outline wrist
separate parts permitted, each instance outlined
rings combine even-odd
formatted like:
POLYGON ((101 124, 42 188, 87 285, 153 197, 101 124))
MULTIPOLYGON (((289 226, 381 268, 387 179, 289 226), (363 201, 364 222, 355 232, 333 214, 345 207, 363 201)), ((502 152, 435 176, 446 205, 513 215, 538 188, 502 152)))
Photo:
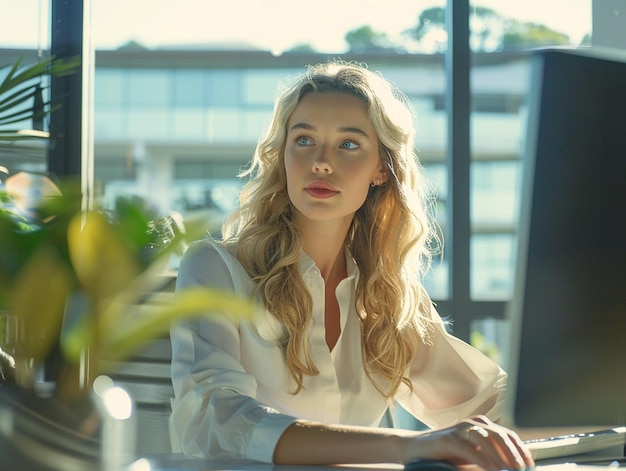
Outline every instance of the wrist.
POLYGON ((385 448, 389 455, 385 462, 405 464, 415 459, 415 449, 414 444, 416 435, 415 432, 405 433, 398 431, 400 433, 395 433, 389 437, 389 443, 385 443, 385 448))

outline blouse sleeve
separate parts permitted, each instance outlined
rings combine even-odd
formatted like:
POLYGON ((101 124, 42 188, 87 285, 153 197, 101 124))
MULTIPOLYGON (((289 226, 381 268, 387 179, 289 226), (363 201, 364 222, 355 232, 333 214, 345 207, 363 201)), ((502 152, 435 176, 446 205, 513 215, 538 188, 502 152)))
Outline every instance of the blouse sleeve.
POLYGON ((412 391, 405 390, 398 398, 399 404, 429 427, 438 428, 450 426, 459 421, 478 414, 485 415, 494 421, 500 420, 504 389, 506 385, 507 375, 497 364, 472 346, 448 333, 437 312, 433 312, 433 316, 436 320, 435 327, 430 335, 431 343, 425 346, 422 354, 418 354, 410 370, 410 377, 413 387, 412 391))
MULTIPOLYGON (((171 328, 172 358, 172 381, 174 389, 174 396, 170 426, 173 441, 188 456, 220 458, 245 458, 271 463, 275 446, 282 433, 296 419, 279 413, 256 400, 256 380, 244 370, 240 362, 240 340, 237 322, 226 315, 211 315, 177 324, 171 328)), ((241 291, 239 274, 233 270, 232 261, 212 243, 205 241, 192 244, 181 261, 177 281, 177 291, 199 285, 232 291, 247 295, 241 291)))

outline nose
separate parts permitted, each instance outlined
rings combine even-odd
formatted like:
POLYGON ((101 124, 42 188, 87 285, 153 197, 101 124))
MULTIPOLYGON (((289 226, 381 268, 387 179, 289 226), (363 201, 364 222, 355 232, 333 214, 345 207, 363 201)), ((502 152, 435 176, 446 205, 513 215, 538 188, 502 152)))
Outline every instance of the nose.
POLYGON ((319 153, 317 154, 313 163, 312 170, 314 174, 320 173, 329 174, 333 173, 332 167, 325 150, 321 149, 319 153))

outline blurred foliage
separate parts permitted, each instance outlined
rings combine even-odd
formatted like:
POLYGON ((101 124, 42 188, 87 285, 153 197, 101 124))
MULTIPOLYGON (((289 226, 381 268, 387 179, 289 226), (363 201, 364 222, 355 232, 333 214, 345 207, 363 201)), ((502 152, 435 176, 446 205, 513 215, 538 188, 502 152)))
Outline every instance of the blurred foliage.
MULTIPOLYGON (((229 294, 200 288, 187 290, 174 298, 173 302, 150 308, 149 315, 129 317, 128 313, 157 290, 173 253, 181 253, 187 242, 200 236, 193 224, 183 225, 169 216, 159 217, 149 211, 143 201, 135 199, 119 199, 114 210, 86 209, 79 181, 67 180, 57 185, 49 177, 21 172, 14 174, 0 162, 0 170, 8 176, 0 175, 0 381, 16 383, 23 388, 33 388, 36 371, 50 362, 52 356, 58 365, 57 396, 75 396, 87 391, 107 360, 120 360, 158 335, 165 333, 173 322, 185 317, 203 315, 216 311, 242 316, 251 315, 251 303, 229 294)), ((80 62, 76 59, 43 59, 32 65, 23 65, 23 57, 14 63, 0 68, 7 73, 0 84, 0 146, 16 154, 15 142, 25 139, 48 139, 48 133, 43 131, 43 118, 55 110, 51 101, 43 98, 44 78, 74 73, 80 62), (32 129, 23 129, 23 124, 31 120, 32 129)))
POLYGON ((345 36, 345 41, 348 43, 350 52, 356 53, 377 51, 392 50, 393 44, 389 39, 386 33, 382 32, 376 31, 369 25, 364 25, 362 26, 348 31, 345 36))
MULTIPOLYGON (((566 34, 556 31, 545 25, 531 22, 524 22, 503 16, 495 10, 487 7, 473 6, 470 11, 470 46, 474 52, 516 51, 539 47, 565 45, 570 43, 570 38, 566 34)), ((446 7, 431 7, 422 11, 418 17, 415 25, 407 29, 403 33, 405 37, 424 46, 426 41, 431 36, 439 39, 439 52, 443 52, 447 46, 446 19, 446 7)))
POLYGON ((501 351, 499 347, 496 343, 487 341, 485 337, 482 333, 477 331, 473 331, 470 335, 470 344, 480 351, 495 362, 501 365, 502 359, 501 351))
POLYGON ((20 57, 15 63, 0 67, 0 76, 6 70, 6 74, 0 85, 0 146, 7 146, 18 140, 48 137, 47 133, 39 133, 32 129, 27 132, 20 128, 7 127, 31 120, 35 122, 42 121, 45 116, 54 111, 50 100, 43 100, 42 78, 49 76, 62 76, 74 73, 80 63, 79 58, 61 58, 49 57, 29 65, 23 65, 24 57, 20 57))
POLYGON ((173 254, 180 254, 188 241, 200 237, 194 227, 183 228, 168 217, 154 219, 140 200, 120 200, 113 211, 81 209, 82 198, 78 182, 68 181, 63 183, 58 193, 43 198, 32 214, 24 214, 14 203, 17 197, 0 189, 0 241, 0 307, 16 321, 17 338, 2 349, 15 357, 18 382, 25 387, 32 386, 32 371, 46 362, 53 349, 61 350, 63 361, 59 381, 63 394, 77 394, 81 355, 88 355, 91 367, 88 372, 87 385, 103 372, 98 366, 106 360, 121 360, 156 336, 166 333, 172 322, 188 317, 219 311, 238 316, 249 316, 252 312, 252 304, 227 293, 200 288, 187 290, 174 297, 172 303, 151 307, 149 315, 128 317, 131 307, 142 303, 147 293, 155 292, 173 254))

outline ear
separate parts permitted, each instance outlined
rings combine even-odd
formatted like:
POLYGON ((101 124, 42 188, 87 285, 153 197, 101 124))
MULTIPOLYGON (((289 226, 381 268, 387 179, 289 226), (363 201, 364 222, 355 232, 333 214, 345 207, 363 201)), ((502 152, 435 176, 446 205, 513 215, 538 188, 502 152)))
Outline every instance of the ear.
POLYGON ((388 171, 386 167, 382 161, 374 173, 372 177, 372 182, 373 186, 378 186, 383 185, 387 182, 388 178, 388 171))

